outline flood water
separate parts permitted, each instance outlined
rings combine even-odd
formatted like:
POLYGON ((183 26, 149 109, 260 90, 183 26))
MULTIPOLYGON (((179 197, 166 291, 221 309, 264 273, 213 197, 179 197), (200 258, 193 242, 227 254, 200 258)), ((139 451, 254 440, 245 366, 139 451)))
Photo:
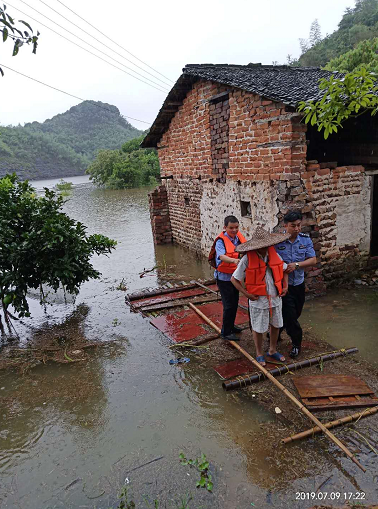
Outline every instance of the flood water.
MULTIPOLYGON (((96 189, 85 176, 66 179, 75 184, 64 208, 69 215, 87 225, 89 233, 102 233, 118 241, 117 249, 111 256, 94 257, 94 267, 102 272, 102 278, 85 283, 75 302, 65 302, 62 294, 53 295, 45 312, 34 297, 30 301, 33 318, 16 325, 24 342, 40 329, 48 329, 57 336, 66 330, 91 340, 111 342, 111 346, 97 351, 86 365, 40 365, 25 375, 0 373, 0 395, 11 403, 0 410, 0 508, 36 509, 65 508, 117 508, 117 492, 125 485, 130 488, 138 508, 149 507, 144 499, 163 501, 161 507, 186 507, 178 501, 189 494, 194 497, 188 508, 243 509, 253 507, 311 507, 314 502, 296 497, 297 492, 309 492, 337 471, 337 488, 346 491, 366 490, 370 504, 377 500, 375 471, 363 477, 349 460, 342 461, 341 471, 330 464, 328 470, 316 473, 315 478, 292 478, 291 482, 277 490, 271 489, 270 484, 283 466, 269 462, 270 450, 276 444, 250 444, 249 434, 273 418, 249 398, 243 397, 243 391, 226 394, 216 373, 202 366, 201 351, 189 353, 190 363, 184 366, 171 366, 168 361, 175 357, 165 337, 138 314, 130 313, 125 303, 125 292, 118 288, 121 282, 131 292, 147 287, 153 288, 170 279, 174 282, 212 276, 207 263, 178 246, 153 246, 146 189, 114 191, 96 189), (196 489, 197 472, 179 464, 179 451, 194 459, 205 453, 210 462, 214 480, 214 493, 196 489), (159 269, 141 278, 140 273, 157 265, 159 269), (352 473, 358 480, 357 486, 351 479, 352 473)), ((303 321, 318 329, 334 347, 358 346, 363 356, 370 358, 378 326, 375 292, 367 290, 354 295, 337 292, 307 303, 303 321)), ((55 185, 56 181, 41 181, 33 184, 39 189, 55 185)))

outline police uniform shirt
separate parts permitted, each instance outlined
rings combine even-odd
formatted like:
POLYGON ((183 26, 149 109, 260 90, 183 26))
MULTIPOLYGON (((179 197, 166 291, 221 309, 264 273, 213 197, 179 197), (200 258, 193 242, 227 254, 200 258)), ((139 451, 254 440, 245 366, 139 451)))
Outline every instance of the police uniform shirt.
MULTIPOLYGON (((312 241, 306 233, 299 233, 295 240, 292 243, 289 239, 274 246, 276 251, 287 264, 291 263, 300 262, 316 256, 312 241)), ((298 268, 289 274, 289 285, 296 286, 302 284, 304 281, 304 268, 298 268)))

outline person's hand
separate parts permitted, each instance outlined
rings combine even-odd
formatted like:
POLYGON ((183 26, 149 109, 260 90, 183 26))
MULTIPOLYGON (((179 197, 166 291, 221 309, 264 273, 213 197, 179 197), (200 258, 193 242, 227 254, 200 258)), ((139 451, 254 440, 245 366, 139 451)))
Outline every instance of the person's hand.
POLYGON ((259 296, 254 294, 251 294, 246 292, 245 295, 248 299, 254 301, 258 300, 259 296))
POLYGON ((287 264, 287 267, 285 271, 286 273, 290 273, 296 270, 296 267, 294 262, 292 263, 287 264))
POLYGON ((284 296, 287 295, 288 291, 288 287, 284 288, 283 289, 281 295, 282 298, 284 296))
POLYGON ((240 259, 234 259, 233 261, 235 265, 238 265, 240 261, 240 259))

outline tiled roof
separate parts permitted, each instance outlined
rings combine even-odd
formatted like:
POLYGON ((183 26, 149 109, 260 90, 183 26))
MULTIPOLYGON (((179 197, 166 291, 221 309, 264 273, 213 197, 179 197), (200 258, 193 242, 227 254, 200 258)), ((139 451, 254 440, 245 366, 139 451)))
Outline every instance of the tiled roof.
POLYGON ((226 64, 189 64, 183 69, 183 73, 169 93, 141 147, 156 147, 161 137, 168 128, 171 120, 194 82, 201 79, 215 82, 255 93, 272 100, 282 102, 295 108, 299 101, 316 100, 321 98, 322 94, 318 87, 320 78, 327 78, 332 74, 342 78, 343 74, 323 70, 313 67, 268 66, 259 64, 238 65, 226 64))

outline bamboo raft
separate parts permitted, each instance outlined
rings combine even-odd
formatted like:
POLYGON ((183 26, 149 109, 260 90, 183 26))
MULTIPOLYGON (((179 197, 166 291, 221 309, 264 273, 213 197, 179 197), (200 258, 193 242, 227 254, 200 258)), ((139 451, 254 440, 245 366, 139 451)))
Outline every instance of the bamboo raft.
MULTIPOLYGON (((206 313, 206 309, 212 312, 217 309, 216 320, 220 323, 222 310, 219 293, 216 288, 214 279, 184 282, 179 285, 173 285, 169 283, 160 289, 147 289, 126 296, 126 302, 132 311, 140 313, 150 319, 150 323, 156 327, 175 343, 185 341, 185 346, 196 346, 219 338, 221 330, 206 313), (170 327, 166 329, 166 322, 170 322, 170 327), (177 321, 176 331, 173 326, 177 321), (201 310, 196 306, 201 306, 201 310)), ((294 395, 275 378, 284 374, 289 373, 326 362, 358 352, 357 348, 344 349, 304 360, 281 365, 269 370, 264 368, 247 352, 236 343, 230 340, 229 344, 236 349, 253 365, 259 370, 257 374, 248 374, 224 381, 222 385, 225 391, 242 388, 267 379, 286 395, 316 426, 310 429, 281 440, 284 444, 320 433, 323 433, 339 447, 359 468, 365 472, 364 468, 342 442, 328 430, 334 427, 378 413, 378 406, 364 410, 364 411, 323 424, 294 395)), ((238 314, 247 319, 245 327, 249 326, 249 320, 246 314, 247 305, 239 304, 238 314)), ((371 397, 376 399, 378 404, 378 399, 372 392, 371 397)))

